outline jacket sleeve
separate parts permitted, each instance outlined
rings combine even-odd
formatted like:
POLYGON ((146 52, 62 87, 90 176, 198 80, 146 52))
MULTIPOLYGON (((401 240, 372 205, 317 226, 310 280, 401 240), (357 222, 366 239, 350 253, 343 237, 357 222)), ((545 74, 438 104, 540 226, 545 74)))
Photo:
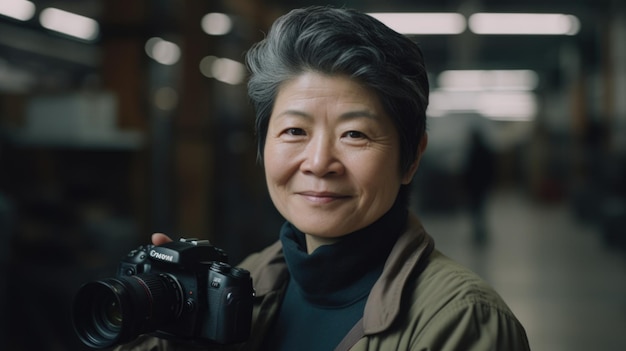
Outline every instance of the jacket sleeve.
POLYGON ((465 300, 449 305, 430 321, 426 330, 417 337, 412 350, 466 351, 485 351, 489 350, 526 351, 530 350, 525 330, 513 314, 508 310, 501 309, 500 306, 491 305, 482 301, 469 301, 465 300))

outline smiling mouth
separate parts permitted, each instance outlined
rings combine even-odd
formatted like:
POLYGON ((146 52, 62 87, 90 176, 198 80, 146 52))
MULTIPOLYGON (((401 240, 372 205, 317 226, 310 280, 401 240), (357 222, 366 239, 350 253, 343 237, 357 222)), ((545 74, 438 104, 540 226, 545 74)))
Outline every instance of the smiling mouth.
POLYGON ((349 198, 349 196, 344 195, 336 193, 324 192, 299 192, 301 193, 296 193, 311 202, 318 204, 322 204, 329 203, 335 201, 349 198))

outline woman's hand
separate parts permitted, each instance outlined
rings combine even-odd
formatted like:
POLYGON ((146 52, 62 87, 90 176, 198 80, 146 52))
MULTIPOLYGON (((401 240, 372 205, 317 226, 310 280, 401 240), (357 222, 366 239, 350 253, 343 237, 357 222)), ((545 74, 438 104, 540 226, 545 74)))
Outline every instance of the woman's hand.
POLYGON ((153 244, 158 246, 159 245, 160 245, 173 241, 170 237, 165 234, 161 233, 153 233, 151 239, 153 244))

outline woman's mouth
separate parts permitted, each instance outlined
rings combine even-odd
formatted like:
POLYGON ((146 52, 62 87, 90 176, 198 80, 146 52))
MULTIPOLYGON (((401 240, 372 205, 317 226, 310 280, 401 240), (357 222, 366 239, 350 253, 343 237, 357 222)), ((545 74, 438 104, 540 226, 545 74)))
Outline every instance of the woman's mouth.
POLYGON ((304 191, 306 192, 299 192, 298 194, 307 200, 313 203, 318 204, 323 204, 330 203, 334 201, 348 198, 349 196, 338 193, 330 192, 304 191))

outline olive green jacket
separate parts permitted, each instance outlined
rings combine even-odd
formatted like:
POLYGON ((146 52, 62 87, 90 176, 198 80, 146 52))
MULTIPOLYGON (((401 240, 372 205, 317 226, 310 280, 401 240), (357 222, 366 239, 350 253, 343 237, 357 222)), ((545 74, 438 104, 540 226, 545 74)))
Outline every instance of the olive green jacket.
MULTIPOLYGON (((414 216, 410 216, 408 228, 399 238, 388 258, 381 276, 372 289, 366 304, 363 318, 337 349, 354 351, 393 350, 481 351, 492 350, 521 351, 530 350, 525 330, 498 294, 475 274, 433 249, 433 241, 414 216)), ((288 273, 279 241, 264 250, 247 258, 240 266, 251 271, 256 291, 256 301, 254 310, 252 334, 249 342, 230 349, 245 350, 258 350, 278 311, 288 278, 288 273)), ((165 350, 169 351, 189 349, 156 338, 144 337, 118 350, 142 351, 165 350)))

